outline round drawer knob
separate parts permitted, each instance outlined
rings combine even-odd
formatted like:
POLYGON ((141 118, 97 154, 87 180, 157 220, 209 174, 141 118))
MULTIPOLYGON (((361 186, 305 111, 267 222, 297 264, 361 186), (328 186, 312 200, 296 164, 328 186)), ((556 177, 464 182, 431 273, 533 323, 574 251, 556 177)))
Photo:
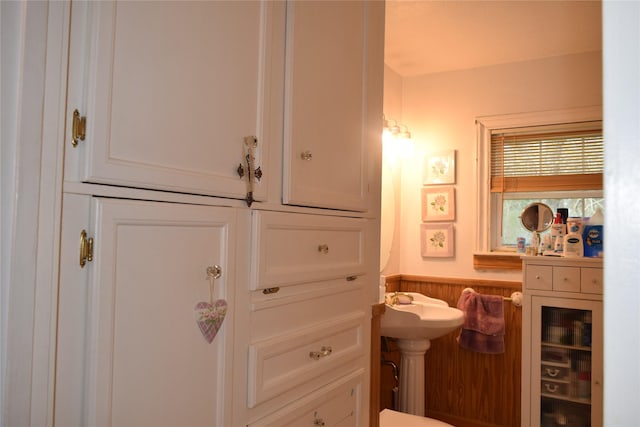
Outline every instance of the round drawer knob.
POLYGON ((302 152, 300 156, 302 160, 311 161, 312 159, 312 154, 309 150, 302 152))
POLYGON ((328 254, 329 250, 329 248, 327 244, 322 244, 318 246, 318 252, 325 254, 328 254))

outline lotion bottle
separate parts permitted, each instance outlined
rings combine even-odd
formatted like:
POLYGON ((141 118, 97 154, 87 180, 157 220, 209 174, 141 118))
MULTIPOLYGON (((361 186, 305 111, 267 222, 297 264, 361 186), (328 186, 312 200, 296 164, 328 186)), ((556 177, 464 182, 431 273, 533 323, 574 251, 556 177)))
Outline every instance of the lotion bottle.
POLYGON ((582 234, 582 227, 580 222, 574 221, 567 221, 567 234, 564 238, 564 244, 563 249, 565 257, 584 257, 584 250, 582 234))
POLYGON ((577 233, 568 233, 564 238, 563 247, 564 257, 583 257, 584 253, 583 241, 581 235, 577 233))

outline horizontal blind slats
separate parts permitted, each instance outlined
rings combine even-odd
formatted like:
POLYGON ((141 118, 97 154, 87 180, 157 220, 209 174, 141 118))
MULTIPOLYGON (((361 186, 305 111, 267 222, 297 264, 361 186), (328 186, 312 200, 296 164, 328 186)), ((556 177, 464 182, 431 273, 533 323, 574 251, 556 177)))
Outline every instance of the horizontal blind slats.
MULTIPOLYGON (((601 129, 574 129, 564 130, 555 125, 552 132, 545 132, 543 127, 539 128, 527 128, 527 133, 517 130, 513 132, 504 131, 492 133, 491 140, 491 162, 492 192, 498 185, 492 183, 511 178, 518 178, 520 182, 527 182, 527 189, 517 191, 529 191, 544 190, 544 188, 528 188, 538 182, 542 185, 556 188, 559 183, 544 184, 538 180, 521 180, 527 177, 548 177, 561 176, 576 175, 599 175, 601 180, 601 175, 604 168, 603 138, 601 129)), ((572 187, 583 185, 587 186, 578 189, 591 189, 594 184, 591 180, 584 181, 578 180, 571 183, 572 187)), ((513 187, 522 187, 522 185, 505 185, 503 191, 514 191, 513 187)), ((589 126, 594 124, 580 124, 580 126, 589 126)), ((602 125, 599 121, 596 125, 602 125)))

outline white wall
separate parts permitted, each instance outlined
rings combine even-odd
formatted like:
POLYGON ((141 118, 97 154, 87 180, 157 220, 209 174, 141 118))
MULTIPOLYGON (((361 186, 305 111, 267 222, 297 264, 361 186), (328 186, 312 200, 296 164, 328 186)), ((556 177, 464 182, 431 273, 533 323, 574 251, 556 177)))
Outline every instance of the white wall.
MULTIPOLYGON (((0 89, 0 142, 0 271, 0 402, 4 402, 4 391, 6 359, 8 310, 11 249, 11 231, 13 227, 15 176, 16 139, 18 84, 19 80, 20 32, 20 24, 22 20, 23 5, 19 2, 0 2, 0 26, 2 30, 1 46, 0 73, 2 77, 0 89)), ((2 417, 0 417, 0 425, 2 425, 2 417)))
MULTIPOLYGON (((391 235, 391 248, 387 264, 381 266, 382 274, 387 275, 399 273, 400 263, 400 235, 399 231, 400 215, 402 205, 400 188, 402 165, 402 161, 394 156, 390 156, 388 152, 383 155, 383 163, 382 180, 391 179, 393 192, 390 198, 388 194, 383 194, 382 205, 382 212, 388 212, 384 209, 389 208, 393 214, 389 216, 383 214, 381 225, 383 240, 386 233, 391 235)), ((383 111, 387 119, 393 119, 402 123, 402 77, 385 64, 384 75, 384 98, 383 111)))
POLYGON ((412 131, 415 148, 414 156, 402 163, 399 273, 434 276, 512 280, 521 280, 521 272, 482 272, 473 270, 473 255, 475 247, 475 210, 476 172, 475 167, 476 141, 475 118, 481 116, 572 108, 602 104, 602 67, 601 52, 588 53, 458 71, 402 78, 402 118, 412 131), (422 160, 425 154, 451 149, 457 150, 456 183, 455 258, 421 258, 419 226, 421 222, 420 193, 422 186, 422 160))
POLYGON ((640 426, 638 387, 640 383, 640 345, 638 341, 640 334, 640 288, 638 284, 638 255, 640 251, 640 221, 635 217, 640 209, 640 167, 640 58, 640 2, 604 1, 603 6, 604 62, 605 201, 606 205, 605 230, 604 366, 605 375, 604 388, 604 426, 640 426))

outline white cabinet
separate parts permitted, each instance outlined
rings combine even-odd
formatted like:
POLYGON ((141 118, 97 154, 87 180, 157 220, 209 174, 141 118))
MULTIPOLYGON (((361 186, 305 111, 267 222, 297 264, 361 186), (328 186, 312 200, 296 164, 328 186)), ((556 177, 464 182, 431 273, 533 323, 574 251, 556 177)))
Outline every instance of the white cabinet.
POLYGON ((379 129, 382 120, 381 107, 377 108, 379 93, 376 83, 375 73, 382 69, 382 22, 377 20, 384 3, 353 1, 345 2, 300 1, 287 3, 287 34, 284 131, 284 202, 288 204, 358 211, 367 211, 369 162, 372 150, 381 150, 381 135, 371 131, 371 120, 374 124, 373 129, 379 129))
POLYGON ((55 424, 65 426, 140 426, 148 425, 231 426, 231 406, 236 270, 237 209, 100 198, 66 194, 64 201, 57 366, 55 424), (196 322, 195 305, 212 300, 227 301, 227 314, 212 343, 205 341, 196 322), (78 240, 82 229, 93 239, 93 259, 82 268, 79 264, 78 240), (222 276, 215 280, 211 295, 206 268, 218 265, 222 276))
POLYGON ((278 2, 260 0, 199 2, 71 2, 67 92, 61 251, 55 409, 55 425, 186 425, 190 426, 299 425, 307 422, 338 426, 359 426, 368 423, 370 311, 377 284, 378 209, 381 144, 384 3, 371 2, 278 2), (222 327, 210 345, 201 335, 194 314, 195 303, 210 300, 207 266, 220 265, 223 277, 215 280, 211 298, 226 300, 228 310, 222 327), (93 238, 94 261, 79 266, 78 241, 82 228, 93 238), (259 203, 249 207, 243 201, 249 192, 259 203), (254 175, 250 186, 245 179, 249 168, 254 175), (239 177, 238 166, 242 164, 245 178, 239 177), (258 165, 263 173, 259 182, 256 175, 258 165))
POLYGON ((260 254, 273 254, 273 257, 260 257, 254 265, 249 294, 250 302, 247 323, 249 331, 246 344, 248 349, 247 368, 236 372, 237 382, 248 382, 247 401, 250 425, 299 425, 307 417, 309 425, 314 425, 305 401, 315 410, 329 404, 317 418, 324 420, 325 425, 360 425, 366 418, 363 404, 368 398, 366 374, 370 328, 370 303, 367 298, 371 275, 365 267, 370 262, 366 244, 372 222, 363 219, 280 212, 255 212, 253 216, 252 246, 260 254), (352 379, 343 389, 349 397, 336 399, 336 387, 346 378, 352 379), (293 410, 301 405, 307 408, 301 412, 293 410), (287 264, 279 259, 290 259, 287 264))
POLYGON ((524 296, 523 313, 522 398, 522 426, 549 427, 558 425, 602 427, 603 368, 602 287, 602 259, 573 258, 523 257, 523 292, 524 296))
MULTIPOLYGON (((254 168, 260 166, 264 174, 263 180, 276 171, 266 171, 263 163, 270 145, 268 130, 275 116, 277 126, 283 112, 271 109, 273 79, 281 81, 282 67, 271 57, 278 56, 273 49, 284 49, 273 41, 285 30, 275 26, 284 13, 284 4, 269 1, 157 2, 110 1, 106 2, 72 2, 70 66, 67 115, 69 140, 66 149, 66 168, 67 180, 238 198, 245 198, 247 191, 246 183, 237 173, 238 165, 246 163, 245 136, 256 136, 258 143, 254 153, 254 168), (86 119, 86 136, 75 148, 71 145, 72 117, 75 109, 86 119)), ((264 199, 265 187, 256 180, 253 195, 256 199, 264 199)))

